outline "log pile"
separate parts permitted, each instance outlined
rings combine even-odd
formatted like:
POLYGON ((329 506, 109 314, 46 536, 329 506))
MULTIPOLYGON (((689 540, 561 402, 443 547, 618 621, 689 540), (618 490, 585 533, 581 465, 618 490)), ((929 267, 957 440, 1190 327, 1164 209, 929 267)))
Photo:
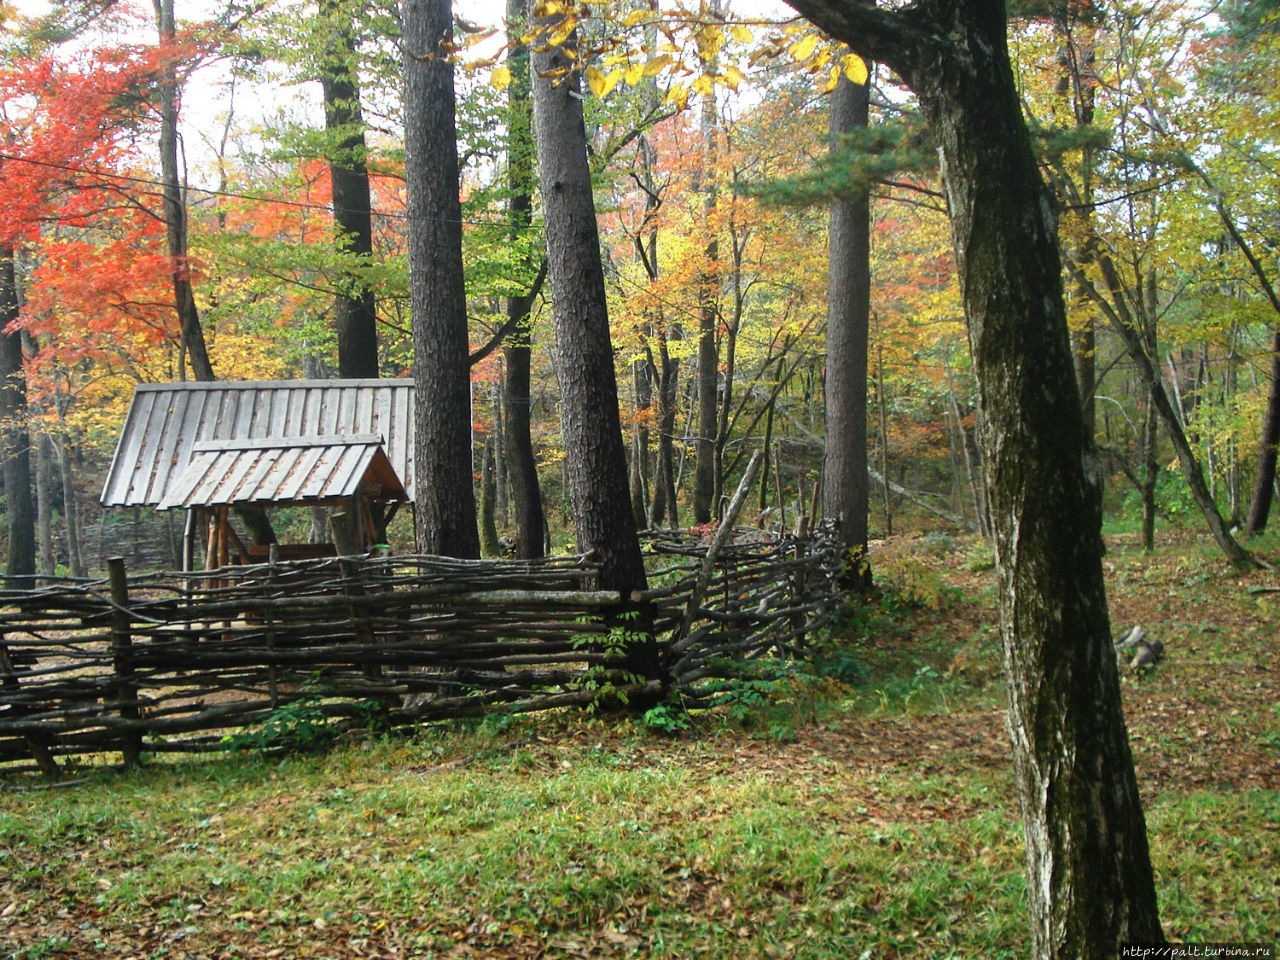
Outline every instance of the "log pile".
POLYGON ((260 729, 302 704, 309 719, 336 728, 375 721, 387 727, 484 712, 537 710, 661 692, 674 682, 697 702, 703 684, 729 661, 794 651, 827 622, 836 601, 836 551, 820 536, 802 540, 750 531, 719 543, 715 557, 693 536, 661 535, 647 540, 654 564, 650 591, 626 600, 652 604, 669 677, 639 678, 619 670, 615 618, 624 598, 593 587, 598 569, 589 557, 471 561, 422 556, 334 559, 238 566, 190 574, 127 575, 122 561, 110 562, 106 580, 52 580, 37 588, 0 590, 0 763, 35 763, 47 773, 55 772, 57 756, 118 751, 129 765, 142 753, 223 749, 243 731, 260 729))

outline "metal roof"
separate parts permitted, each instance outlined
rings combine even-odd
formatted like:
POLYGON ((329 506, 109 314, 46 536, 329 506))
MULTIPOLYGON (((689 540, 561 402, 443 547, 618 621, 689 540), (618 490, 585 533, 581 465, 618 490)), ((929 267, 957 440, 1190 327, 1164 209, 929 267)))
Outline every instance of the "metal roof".
POLYGON ((395 475, 401 480, 411 501, 414 494, 413 447, 413 381, 409 379, 190 382, 138 385, 100 497, 103 507, 160 505, 172 484, 186 473, 197 443, 212 441, 340 439, 359 435, 378 436, 395 475))
POLYGON ((359 492, 363 483, 375 485, 376 495, 392 499, 406 499, 405 491, 383 450, 380 436, 359 435, 350 437, 196 442, 187 468, 169 487, 158 509, 214 505, 314 503, 348 498, 359 492))

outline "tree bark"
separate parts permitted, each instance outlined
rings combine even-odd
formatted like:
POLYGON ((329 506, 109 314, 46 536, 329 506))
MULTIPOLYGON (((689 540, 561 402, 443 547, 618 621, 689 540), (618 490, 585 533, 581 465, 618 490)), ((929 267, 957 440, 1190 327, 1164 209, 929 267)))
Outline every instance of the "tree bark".
POLYGON ((416 529, 419 549, 428 553, 467 558, 478 557, 480 549, 472 471, 470 369, 464 280, 453 66, 446 57, 453 38, 450 0, 408 0, 404 6, 406 161, 408 196, 410 284, 414 348, 416 529))
MULTIPOLYGON (((516 556, 523 559, 543 557, 546 521, 531 434, 531 395, 530 388, 532 349, 531 318, 532 296, 509 297, 506 305, 507 317, 514 326, 504 345, 505 373, 504 396, 504 444, 515 522, 516 556)), ((534 187, 534 147, 531 126, 532 112, 528 46, 521 40, 527 24, 527 9, 522 0, 507 0, 508 62, 511 78, 508 90, 508 207, 513 243, 520 243, 532 228, 532 199, 534 187)))
POLYGON ((72 466, 73 459, 70 439, 63 430, 58 447, 58 465, 63 494, 64 523, 70 575, 74 577, 85 577, 86 570, 80 536, 80 525, 78 501, 73 479, 72 466))
MULTIPOLYGON (((599 587, 620 591, 625 598, 646 586, 646 574, 630 506, 625 450, 620 423, 614 357, 609 331, 606 292, 588 158, 575 33, 561 47, 550 47, 545 40, 563 20, 562 14, 536 18, 534 25, 543 49, 535 41, 532 68, 535 124, 557 352, 556 372, 561 395, 561 420, 571 508, 580 549, 594 553, 602 565, 599 587)), ((661 675, 650 623, 639 625, 648 638, 629 653, 629 668, 651 679, 661 675)))
MULTIPOLYGON (((700 187, 704 194, 703 214, 707 235, 703 253, 706 262, 699 282, 699 332, 697 354, 698 410, 692 510, 694 523, 709 523, 718 510, 714 500, 717 483, 715 457, 717 426, 718 351, 717 337, 720 309, 719 247, 714 220, 717 196, 717 140, 718 118, 714 90, 704 96, 701 116, 704 147, 700 187)), ((719 13, 719 0, 713 0, 708 10, 713 16, 719 13)))
POLYGON ((180 325, 182 347, 196 381, 210 382, 216 379, 208 352, 203 329, 191 284, 187 237, 187 219, 178 159, 179 82, 173 52, 176 36, 173 0, 153 0, 162 55, 158 81, 160 116, 159 146, 165 225, 175 309, 180 325))
POLYGON ((4 501, 8 538, 6 573, 10 577, 35 575, 36 571, 35 509, 31 489, 32 482, 29 429, 27 423, 26 378, 21 331, 9 329, 19 316, 15 252, 11 245, 0 243, 0 436, 2 440, 4 501))
POLYGON ((361 274, 360 265, 372 257, 371 193, 367 165, 367 150, 352 25, 339 0, 322 0, 319 14, 330 21, 329 40, 321 61, 320 72, 326 128, 330 139, 326 144, 337 249, 355 260, 352 269, 339 269, 337 281, 339 288, 334 301, 339 376, 343 378, 376 378, 379 374, 375 295, 361 274))
POLYGON ((52 464, 53 455, 51 441, 46 433, 41 432, 38 436, 35 447, 36 459, 36 500, 37 516, 36 521, 37 541, 40 573, 47 577, 55 576, 56 570, 52 523, 54 488, 52 464))
POLYGON ((890 64, 915 91, 938 141, 984 424, 981 437, 992 512, 1011 738, 1026 839, 1033 956, 1040 958, 1092 958, 1117 955, 1122 943, 1163 941, 1141 805, 1123 717, 1101 565, 1100 514, 1086 474, 1084 427, 1069 345, 1054 216, 1023 119, 1007 49, 1006 5, 998 0, 923 0, 889 12, 841 0, 789 0, 791 6, 863 55, 890 64))
MULTIPOLYGON (((826 343, 827 353, 824 393, 826 420, 822 481, 823 515, 838 522, 839 536, 846 553, 844 579, 851 588, 864 589, 870 586, 870 570, 865 561, 868 537, 867 384, 867 343, 870 314, 870 187, 861 185, 854 194, 834 200, 829 213, 829 258, 826 343)), ((842 75, 830 97, 830 133, 833 153, 838 150, 841 135, 867 126, 869 115, 869 84, 856 85, 842 75)))
POLYGON ((1273 497, 1277 467, 1277 450, 1280 445, 1280 325, 1277 325, 1272 345, 1271 376, 1268 400, 1259 447, 1253 487, 1245 528, 1248 535, 1257 535, 1266 529, 1273 497))

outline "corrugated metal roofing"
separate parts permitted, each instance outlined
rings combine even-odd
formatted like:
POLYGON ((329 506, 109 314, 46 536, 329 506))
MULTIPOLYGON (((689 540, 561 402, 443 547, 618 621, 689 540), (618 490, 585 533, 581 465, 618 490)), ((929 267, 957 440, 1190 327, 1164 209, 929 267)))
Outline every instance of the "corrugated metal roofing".
POLYGON ((381 446, 380 436, 359 435, 345 438, 278 439, 196 442, 187 468, 169 486, 158 508, 270 503, 279 504, 331 501, 355 495, 366 479, 379 484, 386 495, 403 499, 405 492, 381 446))
POLYGON ((360 380, 266 381, 228 381, 205 383, 144 384, 137 387, 100 499, 103 506, 160 505, 171 483, 183 475, 191 461, 196 443, 212 441, 282 439, 337 439, 358 435, 378 435, 392 468, 412 500, 414 492, 413 449, 413 383, 411 379, 372 379, 360 380))

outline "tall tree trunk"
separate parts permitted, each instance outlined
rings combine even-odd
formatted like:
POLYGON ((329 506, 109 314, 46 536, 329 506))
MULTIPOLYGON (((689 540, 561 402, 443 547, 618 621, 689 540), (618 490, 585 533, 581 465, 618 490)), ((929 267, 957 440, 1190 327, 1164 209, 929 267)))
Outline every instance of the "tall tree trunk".
POLYGON ((998 0, 922 0, 899 10, 876 10, 840 0, 788 0, 794 8, 864 55, 886 62, 916 91, 938 142, 984 424, 982 442, 992 515, 1011 736, 1026 840, 1033 956, 1041 959, 1115 956, 1124 942, 1162 940, 1145 826, 1121 705, 1101 563, 1100 514, 1086 474, 1084 427, 1067 332, 1056 224, 1023 118, 1007 50, 1006 5, 998 0))
MULTIPOLYGON (((613 350, 610 339, 606 293, 583 118, 580 76, 575 33, 561 47, 551 47, 544 41, 564 19, 560 13, 534 21, 544 49, 535 44, 532 67, 535 123, 557 351, 556 373, 561 395, 561 418, 571 508, 580 550, 591 551, 602 565, 600 586, 620 591, 625 599, 646 585, 646 574, 629 501, 625 451, 620 424, 613 350)), ((648 640, 628 653, 630 669, 652 679, 661 675, 651 622, 640 625, 648 640)))
POLYGON ((674 435, 679 404, 679 358, 672 355, 668 345, 669 332, 665 327, 665 322, 660 315, 657 322, 658 356, 656 366, 658 374, 658 447, 654 475, 654 497, 651 505, 650 522, 655 527, 665 522, 670 529, 678 526, 678 507, 675 462, 674 435))
POLYGON ((480 490, 480 529, 481 555, 485 557, 496 557, 501 553, 495 515, 496 483, 496 462, 498 458, 498 441, 496 436, 490 435, 486 439, 481 451, 482 460, 480 490))
POLYGON ((47 577, 56 575, 56 565, 52 524, 54 493, 52 444, 47 433, 41 432, 37 437, 35 449, 36 457, 36 507, 37 511, 36 530, 40 573, 47 577))
POLYGON ((1280 446, 1280 323, 1275 329, 1272 347, 1268 401, 1258 451, 1253 488, 1247 516, 1245 529, 1249 535, 1257 535, 1266 528, 1272 503, 1277 471, 1277 451, 1280 446))
MULTIPOLYGON (((704 153, 700 186, 704 194, 703 213, 707 234, 704 250, 705 266, 699 281, 699 328, 697 358, 698 413, 692 509, 695 523, 709 523, 718 509, 714 501, 716 484, 715 451, 717 428, 718 357, 717 336, 720 311, 719 247, 714 219, 717 197, 717 144, 718 116, 714 88, 704 96, 701 116, 704 153)), ((719 13, 719 0, 712 0, 709 10, 713 16, 719 13)))
MULTIPOLYGON (((838 522, 839 538, 845 550, 845 580, 852 588, 863 589, 870 586, 870 570, 866 563, 869 484, 867 466, 867 348, 870 313, 870 187, 862 185, 854 194, 835 199, 829 213, 829 261, 827 307, 827 355, 824 394, 826 421, 822 481, 823 515, 838 522)), ((870 84, 855 85, 842 74, 830 99, 830 132, 832 153, 840 151, 840 136, 868 125, 870 84)))
POLYGON ((453 67, 447 57, 452 44, 452 17, 450 0, 407 0, 403 8, 406 75, 405 107, 411 301, 414 348, 416 526, 419 549, 429 553, 468 558, 478 557, 480 549, 472 469, 470 372, 463 262, 453 67))
POLYGON ((367 166, 367 151, 355 46, 350 15, 344 11, 342 0, 322 0, 319 16, 329 21, 326 45, 319 68, 327 133, 326 154, 331 181, 332 203, 338 249, 355 259, 351 269, 339 270, 338 289, 334 303, 339 376, 345 378, 376 378, 379 374, 375 294, 362 275, 360 267, 372 257, 371 191, 367 166))
POLYGON ((179 106, 179 83, 173 53, 176 35, 173 0, 153 0, 162 56, 158 80, 160 115, 159 145, 164 215, 175 308, 180 324, 182 349, 191 367, 193 379, 210 383, 216 378, 209 356, 192 286, 187 237, 187 217, 180 173, 178 128, 179 106))
MULTIPOLYGON (((505 372, 504 395, 504 442, 510 491, 515 517, 515 556, 524 559, 543 557, 546 521, 531 434, 531 395, 530 390, 532 350, 531 319, 532 297, 522 296, 507 299, 507 319, 515 324, 504 345, 505 372)), ((527 25, 527 5, 521 0, 507 0, 508 59, 511 81, 508 87, 508 207, 513 243, 520 243, 532 228, 532 199, 534 187, 534 146, 531 126, 532 112, 528 46, 521 40, 527 25)))
POLYGON ((19 317, 15 251, 11 245, 0 243, 0 441, 0 454, 3 458, 4 502, 8 535, 7 576, 30 576, 36 573, 35 509, 31 489, 30 439, 27 421, 26 380, 21 331, 8 329, 19 317))
POLYGON ((70 576, 79 578, 87 575, 82 546, 78 501, 73 479, 72 465, 73 459, 70 440, 64 430, 57 448, 60 479, 62 487, 64 522, 70 576))

